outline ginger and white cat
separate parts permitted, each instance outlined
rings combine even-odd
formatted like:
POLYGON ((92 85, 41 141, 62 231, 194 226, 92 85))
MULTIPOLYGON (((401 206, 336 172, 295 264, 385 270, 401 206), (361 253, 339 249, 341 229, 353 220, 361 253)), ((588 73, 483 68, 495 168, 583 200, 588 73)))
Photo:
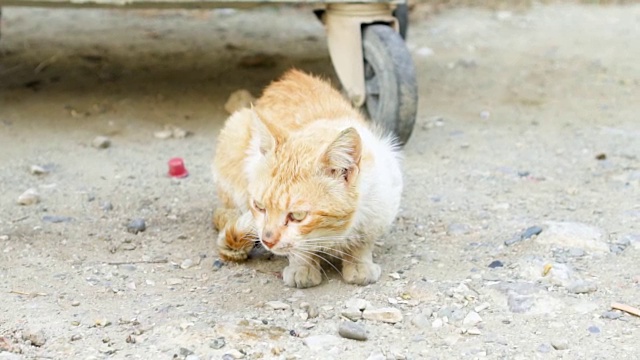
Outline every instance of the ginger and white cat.
POLYGON ((241 109, 230 116, 219 135, 213 168, 220 203, 214 214, 214 224, 220 233, 217 242, 220 257, 225 260, 244 261, 256 240, 276 255, 288 256, 289 264, 282 273, 285 285, 301 288, 316 286, 322 282, 323 262, 332 266, 335 259, 342 260, 341 274, 346 282, 363 285, 377 282, 382 269, 371 259, 374 242, 383 235, 394 219, 399 208, 402 189, 402 180, 398 150, 390 137, 382 135, 327 82, 296 70, 290 70, 279 80, 269 85, 252 109, 241 109))

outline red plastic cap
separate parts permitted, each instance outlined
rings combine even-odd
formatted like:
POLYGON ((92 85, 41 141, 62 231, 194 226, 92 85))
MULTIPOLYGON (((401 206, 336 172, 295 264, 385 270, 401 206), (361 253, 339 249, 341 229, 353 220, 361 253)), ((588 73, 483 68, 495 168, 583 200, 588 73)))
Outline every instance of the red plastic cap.
POLYGON ((183 159, 181 158, 176 157, 169 160, 168 164, 169 166, 169 176, 178 178, 182 178, 187 177, 189 173, 185 167, 183 159))

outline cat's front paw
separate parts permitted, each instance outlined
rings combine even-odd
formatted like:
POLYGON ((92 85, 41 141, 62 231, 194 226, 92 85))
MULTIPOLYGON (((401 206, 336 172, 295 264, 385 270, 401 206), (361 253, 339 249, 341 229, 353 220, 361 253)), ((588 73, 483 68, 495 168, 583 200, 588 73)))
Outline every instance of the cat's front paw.
POLYGON ((360 285, 365 285, 374 283, 379 280, 381 274, 381 270, 380 266, 371 262, 363 262, 361 263, 347 263, 343 265, 343 279, 348 283, 360 285))
POLYGON ((322 281, 322 275, 319 269, 305 265, 289 265, 284 269, 282 274, 284 282, 289 287, 302 288, 306 288, 319 285, 322 281))
POLYGON ((221 259, 227 261, 242 262, 247 260, 249 252, 253 249, 255 243, 251 234, 239 231, 234 227, 231 227, 220 233, 217 243, 218 247, 218 252, 221 259))

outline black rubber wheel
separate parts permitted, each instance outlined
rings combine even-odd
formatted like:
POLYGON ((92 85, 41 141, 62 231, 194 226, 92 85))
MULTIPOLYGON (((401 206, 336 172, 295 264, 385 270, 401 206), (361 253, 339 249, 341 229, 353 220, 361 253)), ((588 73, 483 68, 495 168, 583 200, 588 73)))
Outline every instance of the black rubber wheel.
POLYGON ((393 12, 393 16, 397 19, 399 27, 399 32, 402 38, 406 40, 407 36, 409 17, 409 9, 406 0, 404 3, 398 4, 393 12))
POLYGON ((366 98, 364 108, 371 119, 396 136, 400 145, 405 145, 412 132, 416 118, 418 95, 415 68, 410 54, 402 38, 396 31, 386 24, 372 24, 363 29, 363 46, 365 74, 366 98))

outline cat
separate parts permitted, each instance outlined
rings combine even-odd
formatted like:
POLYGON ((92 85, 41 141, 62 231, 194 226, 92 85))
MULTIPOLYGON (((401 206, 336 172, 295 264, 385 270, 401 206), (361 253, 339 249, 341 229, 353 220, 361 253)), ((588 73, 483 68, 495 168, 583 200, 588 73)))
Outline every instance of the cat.
POLYGON ((282 277, 287 286, 301 288, 316 286, 322 282, 323 262, 331 265, 341 259, 341 275, 347 283, 364 285, 376 282, 381 274, 381 267, 373 262, 372 253, 375 241, 383 236, 394 220, 399 209, 403 183, 400 165, 399 148, 391 136, 383 134, 326 81, 293 68, 267 87, 254 106, 236 111, 227 120, 218 137, 213 164, 213 171, 219 202, 213 217, 214 226, 219 232, 217 243, 219 254, 223 260, 240 262, 246 260, 255 243, 259 242, 272 253, 289 257, 289 265, 283 270, 282 277))

